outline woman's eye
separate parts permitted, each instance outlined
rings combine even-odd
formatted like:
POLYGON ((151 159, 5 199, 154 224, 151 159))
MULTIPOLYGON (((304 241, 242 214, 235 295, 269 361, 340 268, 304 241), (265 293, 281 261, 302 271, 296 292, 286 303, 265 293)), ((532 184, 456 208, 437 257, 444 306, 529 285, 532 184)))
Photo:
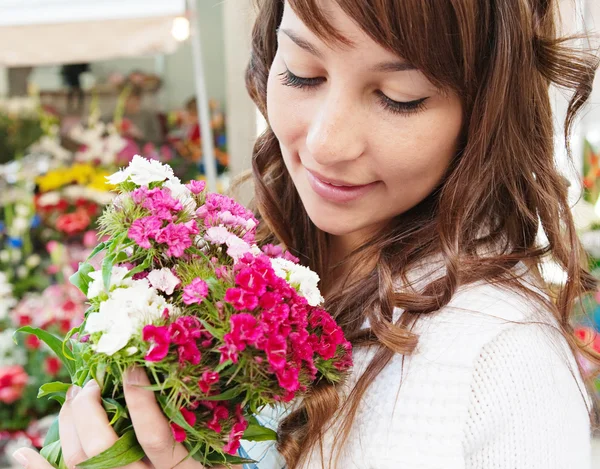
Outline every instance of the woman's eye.
POLYGON ((393 100, 380 91, 378 91, 377 94, 380 102, 384 109, 395 114, 399 114, 406 115, 415 114, 425 109, 425 103, 428 98, 422 98, 417 100, 406 102, 401 102, 393 100))
POLYGON ((323 78, 308 78, 300 77, 294 74, 287 69, 287 70, 279 75, 281 79, 283 85, 301 89, 304 88, 314 87, 317 86, 326 80, 323 78))

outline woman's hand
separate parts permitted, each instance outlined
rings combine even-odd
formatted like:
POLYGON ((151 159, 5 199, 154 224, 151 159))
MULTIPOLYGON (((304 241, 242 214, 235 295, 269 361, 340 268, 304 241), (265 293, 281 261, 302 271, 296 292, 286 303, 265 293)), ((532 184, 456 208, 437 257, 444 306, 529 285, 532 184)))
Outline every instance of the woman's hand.
MULTIPOLYGON (((181 469, 205 469, 202 465, 191 458, 183 462, 188 453, 183 445, 174 441, 169 423, 155 400, 154 393, 142 388, 151 385, 144 370, 137 368, 128 371, 125 377, 124 392, 127 406, 137 438, 146 455, 146 459, 127 466, 128 469, 147 469, 151 468, 170 469, 176 466, 181 469)), ((73 469, 80 463, 98 454, 111 447, 118 437, 109 424, 108 418, 101 403, 101 391, 95 380, 91 380, 83 389, 76 386, 70 388, 64 405, 61 410, 59 417, 60 438, 64 460, 68 469, 73 469)), ((52 469, 51 465, 36 452, 30 449, 23 448, 14 453, 14 458, 27 469, 52 469)))

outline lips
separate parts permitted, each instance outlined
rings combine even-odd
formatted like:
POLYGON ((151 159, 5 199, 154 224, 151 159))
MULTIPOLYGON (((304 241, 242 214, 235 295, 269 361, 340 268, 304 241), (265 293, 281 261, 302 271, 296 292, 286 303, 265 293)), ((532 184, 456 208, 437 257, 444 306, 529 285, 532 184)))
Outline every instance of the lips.
POLYGON ((309 184, 315 193, 322 198, 334 203, 348 203, 361 198, 370 192, 379 182, 376 182, 364 185, 357 185, 348 183, 348 182, 325 177, 305 168, 309 184))

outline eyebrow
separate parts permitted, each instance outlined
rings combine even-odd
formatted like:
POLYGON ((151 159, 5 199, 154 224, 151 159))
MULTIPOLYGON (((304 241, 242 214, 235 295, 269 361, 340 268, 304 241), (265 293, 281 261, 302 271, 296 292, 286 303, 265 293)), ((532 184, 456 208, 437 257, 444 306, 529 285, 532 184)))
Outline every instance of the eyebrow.
MULTIPOLYGON (((379 72, 398 72, 416 70, 417 68, 409 62, 401 61, 390 61, 378 64, 372 67, 372 71, 379 72)), ((304 50, 321 59, 323 59, 323 54, 312 44, 298 35, 292 30, 280 28, 278 31, 283 33, 289 37, 295 44, 304 50)))

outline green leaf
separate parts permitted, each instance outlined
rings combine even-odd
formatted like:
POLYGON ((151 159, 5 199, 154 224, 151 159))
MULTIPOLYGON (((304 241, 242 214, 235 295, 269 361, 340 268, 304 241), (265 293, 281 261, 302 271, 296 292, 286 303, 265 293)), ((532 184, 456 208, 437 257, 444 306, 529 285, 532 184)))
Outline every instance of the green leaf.
POLYGON ((94 268, 90 263, 84 262, 86 263, 80 263, 78 271, 69 278, 70 282, 79 289, 87 296, 89 283, 93 280, 91 278, 88 274, 96 270, 94 268))
POLYGON ((236 397, 241 393, 241 389, 237 388, 232 388, 218 395, 203 397, 202 400, 211 401, 227 401, 231 400, 236 397))
POLYGON ((91 458, 76 466, 84 469, 110 469, 125 466, 141 460, 145 455, 143 450, 137 441, 133 430, 129 430, 108 449, 98 455, 91 458))
POLYGON ((96 246, 96 247, 88 257, 88 260, 93 258, 94 257, 100 252, 104 249, 106 248, 109 243, 107 242, 101 242, 101 243, 96 246))
POLYGON ((105 257, 102 263, 102 275, 104 287, 107 292, 110 290, 110 281, 114 260, 116 256, 113 254, 105 257))
POLYGON ((17 344, 16 334, 21 333, 27 333, 32 334, 49 346, 56 355, 61 361, 69 373, 73 380, 76 371, 73 363, 74 357, 66 355, 63 345, 63 341, 56 336, 44 330, 38 328, 34 328, 30 326, 24 326, 15 331, 13 335, 13 339, 17 344))
POLYGON ((223 465, 223 464, 236 465, 249 464, 256 463, 256 461, 227 454, 220 453, 214 452, 207 455, 198 452, 192 456, 195 460, 200 462, 205 465, 210 464, 210 466, 223 465))
POLYGON ((44 447, 40 450, 40 455, 43 457, 51 464, 55 467, 58 465, 59 459, 61 455, 61 441, 56 441, 44 447))
POLYGON ((37 398, 40 398, 51 394, 60 393, 66 393, 71 385, 67 383, 59 382, 53 382, 51 383, 46 383, 42 385, 39 389, 38 393, 37 398))
POLYGON ((132 277, 136 274, 145 270, 151 265, 152 261, 152 256, 148 256, 141 264, 129 271, 125 278, 129 278, 132 277))
POLYGON ((155 397, 160 404, 163 411, 170 421, 175 423, 180 426, 187 431, 193 434, 197 434, 196 430, 190 425, 187 422, 184 418, 179 409, 173 408, 168 402, 167 397, 158 395, 155 397))
POLYGON ((129 417, 126 408, 116 400, 111 398, 102 398, 103 405, 105 410, 110 414, 115 414, 111 420, 110 425, 113 426, 115 422, 121 418, 129 419, 129 417))
POLYGON ((230 360, 226 360, 226 361, 220 364, 216 367, 214 371, 218 373, 219 373, 229 366, 233 364, 234 363, 230 360))
POLYGON ((243 435, 243 439, 249 441, 270 441, 277 440, 277 434, 274 430, 260 425, 256 419, 252 417, 249 420, 249 425, 243 435))
POLYGON ((220 340, 222 340, 224 336, 224 332, 219 330, 215 328, 211 325, 205 320, 200 318, 198 318, 206 330, 211 333, 212 336, 220 340))
POLYGON ((51 425, 46 435, 44 442, 44 446, 47 446, 54 442, 59 441, 60 438, 59 433, 59 421, 58 416, 57 416, 51 425))

